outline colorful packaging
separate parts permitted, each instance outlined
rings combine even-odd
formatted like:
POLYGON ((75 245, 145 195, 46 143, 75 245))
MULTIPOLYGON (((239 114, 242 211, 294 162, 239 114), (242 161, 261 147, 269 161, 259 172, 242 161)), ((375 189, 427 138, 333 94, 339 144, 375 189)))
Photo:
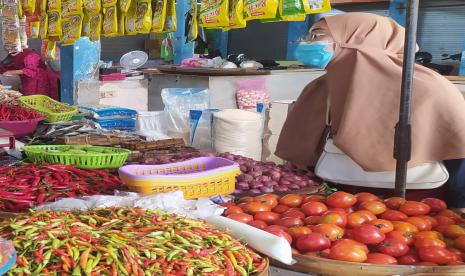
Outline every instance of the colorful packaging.
POLYGON ((53 10, 61 10, 62 6, 62 1, 60 0, 48 0, 47 3, 47 7, 48 11, 53 10))
POLYGON ((229 24, 228 29, 242 28, 246 27, 246 21, 244 17, 244 0, 229 0, 229 24))
POLYGON ((109 8, 113 6, 116 6, 117 2, 117 0, 102 0, 102 6, 105 8, 109 8))
POLYGON ((49 14, 45 13, 40 16, 40 38, 42 39, 46 39, 48 35, 48 15, 49 14))
POLYGON ((34 39, 39 38, 40 32, 40 21, 39 17, 35 16, 31 18, 29 22, 29 36, 34 39))
POLYGON ((151 31, 155 33, 162 33, 163 31, 166 18, 166 12, 167 4, 166 0, 153 0, 152 3, 153 14, 152 23, 152 27, 151 31))
POLYGON ((137 32, 141 34, 146 34, 150 32, 152 25, 152 11, 151 0, 137 0, 136 11, 136 23, 135 21, 136 26, 135 27, 137 32))
POLYGON ((66 16, 71 13, 82 12, 82 7, 83 5, 82 0, 62 0, 62 15, 65 16, 66 16))
MULTIPOLYGON (((280 0, 279 7, 279 12, 281 16, 293 16, 297 15, 304 14, 304 8, 301 0, 280 0)), ((306 1, 307 0, 302 0, 304 1, 306 1)))
POLYGON ((247 14, 246 20, 262 19, 272 19, 276 18, 278 8, 279 0, 244 0, 245 10, 246 16, 247 14))
POLYGON ((22 16, 24 17, 20 17, 19 22, 19 31, 20 37, 21 49, 29 48, 27 43, 28 41, 27 32, 27 20, 26 16, 22 16))
POLYGON ((42 39, 41 50, 41 56, 46 60, 55 60, 56 58, 56 41, 49 41, 48 39, 44 39, 43 41, 42 39))
POLYGON ((49 38, 52 37, 61 37, 62 35, 62 25, 61 12, 57 10, 49 10, 48 13, 48 21, 47 34, 49 38))
POLYGON ((86 15, 86 23, 84 26, 84 30, 85 36, 90 37, 88 38, 92 41, 97 41, 99 40, 101 36, 102 22, 102 15, 98 12, 96 13, 90 13, 86 15))
POLYGON ((167 0, 166 9, 166 15, 164 27, 163 32, 175 32, 177 28, 176 10, 175 1, 176 0, 167 0))
POLYGON ((136 27, 136 9, 137 5, 136 1, 132 1, 129 9, 126 15, 125 20, 125 33, 128 35, 133 35, 137 34, 136 27))
POLYGON ((330 0, 302 0, 305 13, 310 14, 327 12, 331 10, 330 0))
POLYGON ((63 18, 62 23, 62 28, 63 32, 62 39, 62 45, 71 45, 73 44, 80 38, 82 30, 83 14, 78 12, 70 14, 69 14, 63 18))
POLYGON ((83 0, 84 7, 86 10, 87 11, 91 13, 100 12, 102 8, 101 5, 101 0, 83 0))
POLYGON ((39 9, 40 15, 42 15, 47 12, 47 0, 37 0, 40 1, 39 4, 39 9))
POLYGON ((198 24, 197 20, 198 14, 197 1, 195 0, 190 0, 191 5, 191 9, 188 16, 189 20, 188 28, 187 40, 191 42, 196 40, 198 35, 198 24))
POLYGON ((104 8, 102 33, 105 37, 109 37, 116 36, 118 33, 118 25, 117 10, 116 6, 110 6, 112 7, 108 7, 104 8))
POLYGON ((227 0, 202 0, 200 8, 200 16, 201 26, 209 28, 216 28, 225 27, 229 26, 229 6, 227 0))
POLYGON ((118 35, 120 36, 124 36, 125 34, 125 30, 126 14, 121 12, 122 11, 118 11, 118 35))
POLYGON ((120 12, 124 13, 125 15, 128 12, 132 1, 137 1, 135 0, 119 0, 118 3, 119 8, 120 12))
POLYGON ((20 0, 20 6, 22 7, 23 15, 26 15, 31 16, 35 13, 36 5, 36 0, 20 0))

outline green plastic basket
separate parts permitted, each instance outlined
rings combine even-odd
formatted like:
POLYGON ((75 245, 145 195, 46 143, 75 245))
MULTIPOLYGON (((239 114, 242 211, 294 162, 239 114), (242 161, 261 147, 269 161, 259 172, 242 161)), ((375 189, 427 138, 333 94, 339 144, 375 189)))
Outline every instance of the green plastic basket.
POLYGON ((41 95, 34 95, 30 96, 24 96, 19 98, 20 102, 23 107, 32 109, 46 116, 46 122, 56 122, 69 121, 74 115, 78 113, 78 108, 73 106, 56 101, 51 98, 47 96, 41 95))
POLYGON ((50 164, 59 163, 67 165, 70 164, 75 164, 78 168, 89 169, 113 169, 120 168, 125 162, 130 152, 129 150, 111 147, 94 146, 88 145, 33 145, 22 147, 25 153, 30 161, 36 163, 48 163, 50 164), (59 150, 74 149, 81 150, 90 148, 93 150, 104 150, 108 152, 104 153, 81 153, 59 152, 49 152, 52 150, 59 150))

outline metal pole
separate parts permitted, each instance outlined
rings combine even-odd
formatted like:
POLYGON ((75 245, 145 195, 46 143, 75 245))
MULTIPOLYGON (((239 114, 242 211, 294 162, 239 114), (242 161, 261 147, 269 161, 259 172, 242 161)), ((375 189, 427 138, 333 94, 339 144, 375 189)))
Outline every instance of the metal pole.
POLYGON ((401 90, 400 105, 399 120, 396 126, 395 133, 394 157, 396 160, 396 168, 395 191, 398 196, 405 197, 407 170, 407 164, 411 157, 411 99, 416 49, 417 26, 418 16, 419 0, 407 0, 407 14, 404 53, 402 80, 401 90))

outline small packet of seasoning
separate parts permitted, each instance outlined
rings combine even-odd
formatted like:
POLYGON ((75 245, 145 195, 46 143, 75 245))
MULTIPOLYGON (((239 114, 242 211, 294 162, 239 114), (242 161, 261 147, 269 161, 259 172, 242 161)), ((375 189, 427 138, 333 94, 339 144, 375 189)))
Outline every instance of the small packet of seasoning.
POLYGON ((152 7, 153 11, 152 26, 151 31, 155 33, 162 33, 163 31, 164 26, 166 18, 166 8, 167 4, 166 0, 156 0, 152 1, 152 7))
POLYGON ((46 59, 52 60, 56 60, 56 41, 48 41, 47 43, 46 52, 45 57, 46 55, 46 59))
POLYGON ((152 24, 152 9, 151 0, 139 0, 137 1, 136 10, 136 31, 141 34, 145 34, 150 32, 152 24))
POLYGON ((83 32, 84 36, 88 36, 91 41, 95 41, 99 40, 101 36, 102 22, 102 15, 98 12, 96 13, 90 13, 86 14, 85 20, 85 24, 83 27, 83 32))
POLYGON ((62 6, 62 1, 60 0, 48 0, 47 5, 47 7, 48 11, 53 10, 61 10, 62 6))
POLYGON ((39 4, 39 9, 40 15, 42 15, 47 12, 47 0, 37 0, 40 1, 39 4))
POLYGON ((80 37, 81 36, 82 28, 83 14, 78 12, 70 14, 69 14, 63 18, 62 23, 62 28, 63 32, 62 39, 62 45, 66 46, 74 44, 80 37))
POLYGON ((198 36, 198 20, 197 22, 198 14, 197 1, 195 0, 190 0, 191 5, 191 9, 186 17, 189 18, 189 21, 186 19, 188 27, 187 32, 187 41, 191 42, 196 40, 198 36))
POLYGON ((29 22, 29 27, 30 37, 34 39, 39 38, 40 32, 40 18, 36 16, 33 16, 29 22))
POLYGON ((82 0, 62 0, 62 15, 65 16, 71 13, 82 12, 82 7, 83 5, 82 0))
POLYGON ((20 4, 22 8, 23 12, 23 16, 24 15, 32 16, 35 12, 36 6, 36 0, 20 0, 20 4))
POLYGON ((120 12, 126 14, 128 12, 132 1, 137 1, 135 0, 119 0, 118 3, 119 8, 120 12))
POLYGON ((302 0, 305 13, 307 14, 311 14, 327 12, 331 10, 331 7, 330 0, 302 0))
POLYGON ((129 9, 126 15, 125 22, 125 33, 128 35, 133 35, 137 34, 136 27, 136 23, 135 25, 136 19, 136 1, 132 1, 129 9))
POLYGON ((175 0, 167 0, 166 9, 166 15, 165 22, 163 30, 163 32, 175 32, 177 28, 176 8, 175 4, 175 0))
POLYGON ((247 14, 246 20, 262 19, 272 19, 276 18, 278 7, 279 0, 244 0, 245 10, 246 16, 247 14))
POLYGON ((229 24, 228 29, 245 28, 246 26, 246 21, 244 17, 244 0, 229 0, 229 24))
POLYGON ((110 8, 108 7, 116 6, 117 2, 117 0, 102 0, 102 6, 105 8, 110 8))
POLYGON ((118 11, 118 35, 120 36, 124 36, 125 34, 125 30, 126 14, 121 12, 122 11, 118 11))
POLYGON ((118 33, 118 25, 117 10, 116 6, 110 6, 112 7, 108 7, 104 8, 102 34, 103 32, 103 36, 108 37, 116 36, 118 33))
POLYGON ((304 14, 304 8, 302 2, 302 0, 280 0, 279 7, 279 11, 281 16, 296 16, 294 15, 304 14))
POLYGON ((48 26, 47 30, 48 37, 61 37, 62 33, 62 25, 61 12, 58 10, 49 10, 48 13, 48 26))
POLYGON ((40 33, 40 38, 42 39, 46 39, 48 35, 48 15, 49 14, 45 13, 40 16, 40 27, 39 25, 40 33))
POLYGON ((200 12, 201 26, 209 28, 225 27, 229 26, 229 8, 228 1, 218 0, 201 0, 200 12))
POLYGON ((95 13, 96 12, 100 12, 102 7, 101 6, 101 0, 84 0, 84 7, 87 12, 95 13))

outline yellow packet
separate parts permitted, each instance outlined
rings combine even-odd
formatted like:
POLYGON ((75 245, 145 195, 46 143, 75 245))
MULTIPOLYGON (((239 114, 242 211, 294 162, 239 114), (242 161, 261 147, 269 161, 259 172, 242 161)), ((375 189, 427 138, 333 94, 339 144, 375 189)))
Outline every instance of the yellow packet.
POLYGON ((150 32, 152 24, 152 11, 151 0, 137 0, 136 11, 136 23, 135 21, 136 26, 135 27, 137 32, 142 34, 146 34, 150 32))
POLYGON ((40 38, 42 39, 46 39, 48 34, 48 15, 49 14, 45 13, 40 16, 40 28, 39 26, 40 32, 40 38))
POLYGON ((49 11, 52 10, 61 10, 62 6, 62 1, 60 0, 48 0, 47 3, 47 8, 49 11))
POLYGON ((65 16, 71 13, 75 13, 80 12, 82 13, 82 7, 83 5, 82 0, 62 0, 62 12, 63 16, 65 16))
POLYGON ((96 41, 100 39, 102 26, 102 15, 98 12, 94 13, 87 13, 85 17, 85 23, 83 26, 83 35, 88 37, 92 41, 96 41))
POLYGON ((270 19, 263 19, 259 21, 262 23, 266 23, 283 22, 285 21, 290 22, 305 21, 306 19, 306 14, 302 14, 283 16, 281 15, 279 9, 276 18, 270 19))
POLYGON ((62 23, 62 27, 63 33, 61 41, 62 41, 62 45, 71 45, 73 44, 80 38, 82 30, 83 15, 82 12, 75 12, 77 13, 73 13, 69 14, 63 18, 62 23))
POLYGON ((46 59, 51 60, 56 60, 56 41, 47 41, 47 44, 45 54, 46 59))
POLYGON ((102 34, 106 37, 116 36, 118 33, 118 24, 117 11, 116 6, 112 6, 110 7, 104 8, 102 34))
POLYGON ((125 14, 128 12, 131 4, 131 2, 136 1, 137 0, 118 0, 118 3, 120 12, 121 12, 125 14))
POLYGON ((166 18, 166 8, 167 4, 166 0, 153 0, 152 3, 153 14, 152 25, 151 31, 155 33, 160 33, 163 31, 166 18))
POLYGON ((229 26, 229 6, 227 0, 201 0, 200 13, 201 26, 206 27, 214 28, 219 27, 224 27, 229 26))
POLYGON ((36 5, 36 0, 19 0, 21 8, 22 6, 23 14, 30 16, 34 14, 35 13, 36 5))
POLYGON ((306 14, 310 14, 327 12, 331 10, 331 7, 330 0, 302 0, 303 2, 304 10, 306 14))
POLYGON ((48 21, 47 34, 49 38, 52 37, 61 37, 62 35, 62 25, 61 12, 57 10, 49 10, 48 13, 48 21))
POLYGON ((136 5, 137 7, 136 1, 132 1, 129 9, 126 15, 125 22, 125 33, 129 35, 133 35, 137 34, 136 27, 136 5))
POLYGON ((197 23, 198 13, 197 0, 190 0, 191 6, 191 13, 192 18, 191 19, 191 23, 189 24, 189 28, 188 33, 187 40, 192 42, 196 40, 198 36, 198 21, 197 23))
POLYGON ((120 36, 124 36, 125 34, 125 28, 126 14, 119 11, 118 14, 118 35, 120 36))
POLYGON ((176 10, 175 1, 176 0, 167 0, 166 9, 166 14, 165 23, 163 28, 163 32, 175 32, 177 28, 176 10))
POLYGON ((117 2, 117 0, 102 0, 102 6, 105 8, 110 8, 108 7, 116 6, 117 2))
POLYGON ((229 25, 227 29, 231 29, 242 28, 246 27, 246 21, 244 17, 244 0, 229 0, 229 25))
POLYGON ((39 11, 41 15, 47 12, 47 0, 37 0, 40 1, 39 4, 39 11))
POLYGON ((95 13, 96 12, 100 12, 101 10, 101 0, 84 0, 83 2, 85 10, 89 12, 95 13))
POLYGON ((19 17, 23 17, 24 15, 23 6, 22 8, 22 3, 23 2, 19 1, 17 7, 18 5, 18 15, 19 17))
POLYGON ((40 32, 40 19, 38 17, 34 17, 30 22, 30 38, 36 39, 34 38, 39 38, 40 32))
POLYGON ((262 19, 272 19, 276 18, 278 8, 279 0, 244 0, 245 12, 247 16, 246 18, 247 20, 262 19))

